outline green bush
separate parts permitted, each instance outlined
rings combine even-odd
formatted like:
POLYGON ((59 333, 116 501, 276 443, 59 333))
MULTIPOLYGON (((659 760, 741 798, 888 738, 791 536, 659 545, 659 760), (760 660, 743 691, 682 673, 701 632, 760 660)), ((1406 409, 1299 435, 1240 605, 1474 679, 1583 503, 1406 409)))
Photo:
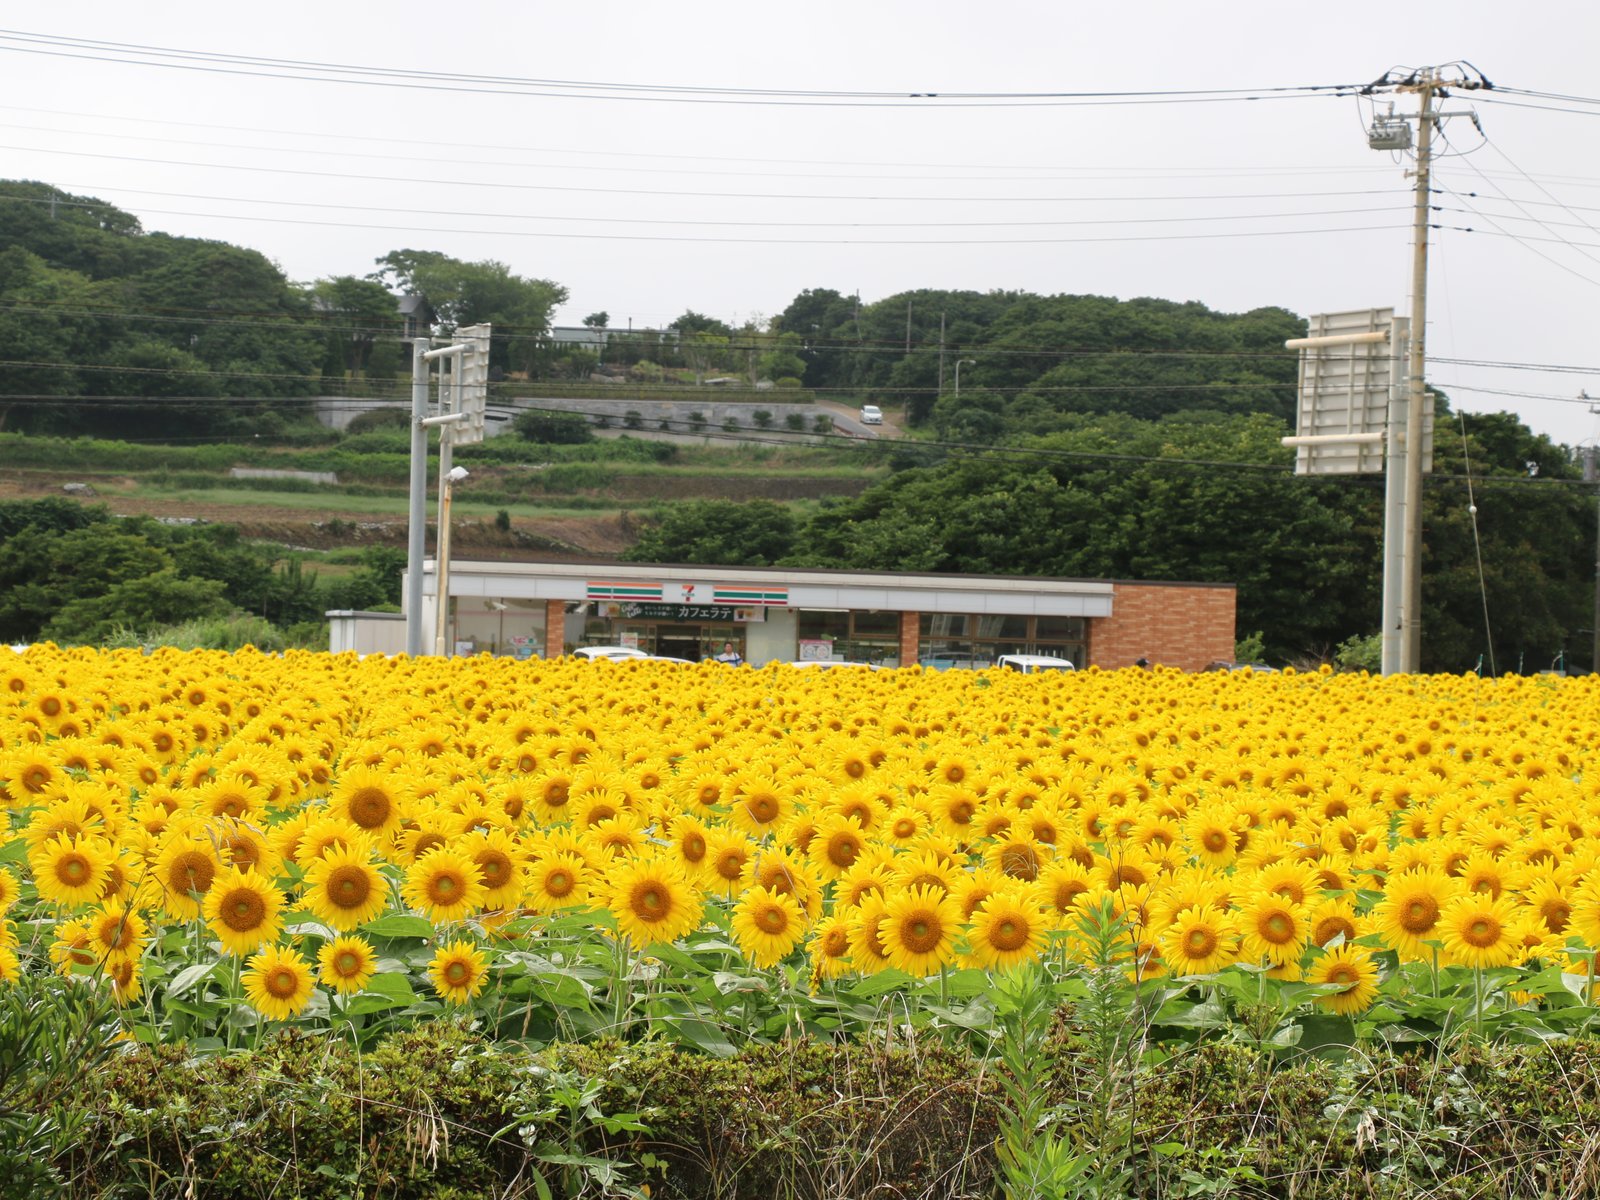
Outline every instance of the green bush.
POLYGON ((526 441, 544 444, 581 444, 593 440, 593 433, 589 422, 580 414, 572 413, 529 410, 518 414, 513 423, 514 431, 526 441))
POLYGON ((1104 1057, 1077 1025, 1088 1001, 1058 1011, 1051 1035, 1030 1039, 1025 1078, 1042 1096, 1004 1091, 1024 1065, 979 1056, 925 1032, 844 1044, 802 1038, 752 1045, 730 1057, 714 1057, 657 1041, 557 1044, 541 1049, 493 1039, 440 1019, 358 1051, 344 1041, 286 1033, 253 1051, 207 1057, 180 1046, 131 1046, 77 1082, 58 1118, 74 1135, 40 1143, 33 1168, 54 1168, 80 1198, 143 1195, 447 1198, 541 1195, 537 1175, 555 1196, 637 1195, 646 1182, 657 1200, 809 1200, 844 1196, 993 1197, 1001 1115, 1027 1104, 1048 1115, 1050 1139, 1094 1165, 1094 1179, 1124 1182, 1081 1195, 1230 1196, 1248 1200, 1395 1200, 1594 1195, 1600 1124, 1600 1042, 1583 1038, 1547 1045, 1418 1044, 1400 1049, 1371 1046, 1336 1057, 1212 1041, 1143 1058, 1131 1040, 1128 1074, 1107 1073, 1104 1057))

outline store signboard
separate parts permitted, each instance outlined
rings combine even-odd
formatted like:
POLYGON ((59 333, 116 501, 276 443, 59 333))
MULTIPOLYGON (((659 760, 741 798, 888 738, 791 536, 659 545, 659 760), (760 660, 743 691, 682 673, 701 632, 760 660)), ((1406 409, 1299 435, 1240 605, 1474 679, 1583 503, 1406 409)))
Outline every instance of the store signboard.
POLYGON ((758 606, 745 606, 615 601, 599 603, 598 610, 599 616, 613 620, 663 620, 681 622, 759 623, 765 621, 765 609, 758 606))
POLYGON ((833 654, 833 641, 828 639, 801 639, 798 643, 798 657, 800 661, 830 661, 833 654))
POLYGON ((609 601, 638 601, 643 602, 663 600, 663 585, 659 583, 647 584, 589 581, 586 586, 586 598, 590 600, 609 601))
POLYGON ((765 587, 737 587, 730 585, 713 586, 711 598, 714 603, 741 606, 755 605, 772 606, 787 606, 789 602, 789 592, 787 588, 765 587))

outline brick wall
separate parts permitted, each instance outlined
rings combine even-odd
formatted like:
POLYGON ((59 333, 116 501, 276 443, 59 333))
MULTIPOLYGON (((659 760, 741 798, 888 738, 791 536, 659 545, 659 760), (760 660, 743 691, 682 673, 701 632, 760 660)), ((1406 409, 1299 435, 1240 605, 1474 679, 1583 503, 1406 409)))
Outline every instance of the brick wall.
POLYGON ((547 600, 546 605, 545 636, 545 644, 544 657, 549 658, 560 657, 565 651, 565 602, 560 600, 547 600))
POLYGON ((1129 666, 1144 656, 1154 663, 1196 672, 1216 660, 1232 660, 1235 650, 1236 590, 1233 584, 1161 584, 1114 582, 1113 616, 1089 621, 1088 663, 1108 670, 1129 666))
POLYGON ((901 612, 899 642, 899 665, 904 666, 916 665, 919 656, 920 614, 916 612, 901 612))

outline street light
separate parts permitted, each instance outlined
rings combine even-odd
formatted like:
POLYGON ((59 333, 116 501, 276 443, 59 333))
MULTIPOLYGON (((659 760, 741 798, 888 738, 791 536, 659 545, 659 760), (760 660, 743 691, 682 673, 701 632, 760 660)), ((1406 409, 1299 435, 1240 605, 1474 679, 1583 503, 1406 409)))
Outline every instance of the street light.
POLYGON ((450 539, 450 511, 453 486, 468 477, 469 473, 464 467, 455 466, 442 476, 439 501, 438 544, 436 571, 437 581, 435 654, 443 657, 446 653, 446 630, 448 611, 448 586, 450 539))
POLYGON ((954 397, 958 400, 960 389, 960 369, 963 364, 970 365, 976 365, 975 360, 967 359, 958 359, 955 364, 954 383, 954 397))

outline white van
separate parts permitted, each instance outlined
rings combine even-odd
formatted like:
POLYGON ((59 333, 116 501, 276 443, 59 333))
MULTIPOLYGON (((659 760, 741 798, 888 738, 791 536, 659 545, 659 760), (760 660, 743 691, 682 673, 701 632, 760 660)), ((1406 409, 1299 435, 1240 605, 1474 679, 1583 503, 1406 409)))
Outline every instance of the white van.
POLYGON ((1027 673, 1034 673, 1075 670, 1074 664, 1066 659, 1045 655, 1023 654, 1009 654, 997 656, 996 667, 1027 673))
POLYGON ((883 415, 881 409, 875 405, 866 404, 861 407, 861 420, 863 424, 874 425, 881 425, 883 421, 883 415))

